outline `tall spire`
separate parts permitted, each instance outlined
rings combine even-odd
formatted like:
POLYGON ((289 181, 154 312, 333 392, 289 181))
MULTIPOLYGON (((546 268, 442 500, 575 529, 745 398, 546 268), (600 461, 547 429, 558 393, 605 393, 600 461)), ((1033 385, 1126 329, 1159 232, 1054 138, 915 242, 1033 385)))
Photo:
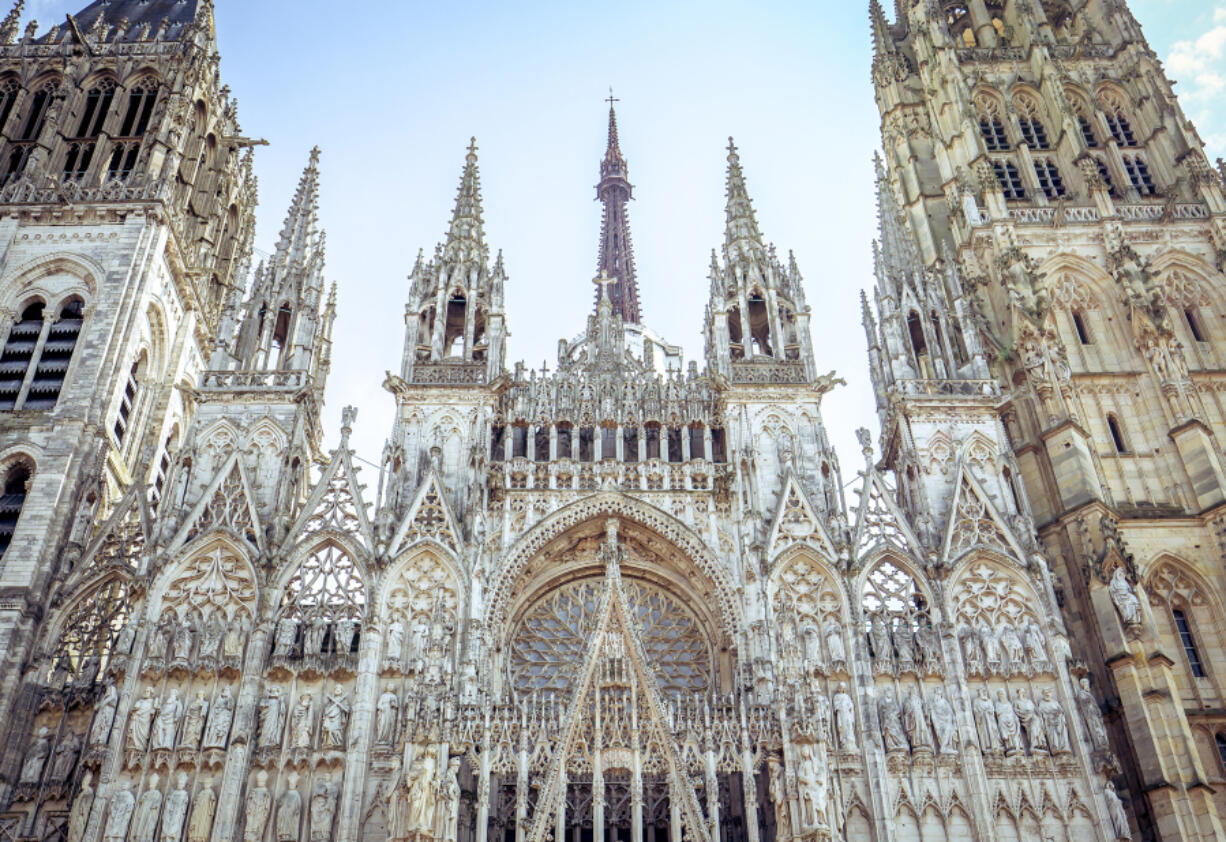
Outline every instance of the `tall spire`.
POLYGON ((725 259, 734 262, 738 257, 757 258, 765 264, 766 251, 747 188, 734 140, 730 137, 728 146, 726 186, 727 197, 726 202, 725 259))
MULTIPOLYGON (((610 94, 609 105, 608 145, 601 165, 601 180, 597 187, 597 197, 604 204, 597 271, 597 275, 604 273, 618 281, 607 290, 614 312, 628 322, 639 323, 641 318, 627 208, 632 192, 632 186, 628 179, 628 168, 620 149, 614 104, 617 100, 610 94)), ((595 306, 599 309, 600 299, 598 294, 595 306)))
POLYGON ((318 240, 317 231, 319 172, 320 149, 317 145, 310 153, 309 161, 302 175, 282 229, 274 260, 276 266, 284 268, 302 266, 310 253, 314 250, 318 240))
POLYGON ((470 142, 443 253, 444 260, 460 263, 474 261, 483 268, 489 258, 484 238, 483 215, 476 142, 474 136, 470 142))

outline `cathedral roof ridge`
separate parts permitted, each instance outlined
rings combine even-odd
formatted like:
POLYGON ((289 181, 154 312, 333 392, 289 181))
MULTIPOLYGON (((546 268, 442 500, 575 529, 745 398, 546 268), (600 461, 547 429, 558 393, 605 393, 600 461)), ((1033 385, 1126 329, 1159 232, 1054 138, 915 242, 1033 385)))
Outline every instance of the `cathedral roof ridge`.
MULTIPOLYGON (((131 33, 130 38, 138 38, 143 25, 154 26, 165 40, 175 40, 183 34, 185 28, 203 16, 211 34, 212 28, 212 0, 94 0, 69 19, 81 33, 102 36, 104 29, 126 22, 125 33, 131 33)), ((53 29, 46 38, 57 30, 53 29)))

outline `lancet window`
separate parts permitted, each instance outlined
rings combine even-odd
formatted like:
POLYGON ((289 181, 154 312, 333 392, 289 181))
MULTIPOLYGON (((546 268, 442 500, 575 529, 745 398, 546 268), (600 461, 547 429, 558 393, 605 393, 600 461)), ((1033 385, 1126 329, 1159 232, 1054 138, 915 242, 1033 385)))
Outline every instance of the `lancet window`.
POLYGON ((13 135, 8 145, 2 181, 4 185, 20 176, 36 144, 43 127, 49 105, 59 86, 58 80, 51 80, 38 87, 29 99, 29 106, 24 116, 20 130, 13 135))
POLYGON ((976 109, 979 115, 979 128, 986 147, 989 152, 1000 152, 1009 151, 1011 147, 1001 113, 999 104, 995 98, 990 96, 981 96, 976 98, 975 103, 976 109))
POLYGON ((891 673, 923 670, 934 672, 940 671, 939 650, 931 644, 935 634, 928 602, 910 573, 887 558, 877 564, 866 577, 860 602, 866 619, 866 633, 875 673, 891 673))
POLYGON ((1206 340, 1199 313, 1193 307, 1185 307, 1182 311, 1191 336, 1195 342, 1205 342, 1206 340))
POLYGON ((111 579, 75 604, 68 617, 51 660, 48 682, 52 687, 61 687, 69 683, 79 686, 89 686, 105 673, 115 655, 128 653, 118 651, 120 639, 127 620, 133 597, 129 584, 124 579, 111 579))
POLYGON ((1122 427, 1117 417, 1113 414, 1109 414, 1106 419, 1108 428, 1114 448, 1117 453, 1129 453, 1126 439, 1124 435, 1122 427))
POLYGON ((765 300, 760 292, 755 291, 750 294, 748 301, 748 314, 753 352, 757 355, 773 356, 774 352, 771 343, 768 311, 765 300))
POLYGON ((130 86, 126 110, 117 135, 112 142, 112 152, 108 167, 108 174, 112 177, 127 179, 135 168, 140 151, 143 138, 148 130, 154 107, 156 103, 158 86, 156 79, 147 78, 138 81, 130 86))
POLYGON ((1157 193, 1154 181, 1147 164, 1141 155, 1124 155, 1121 159, 1132 187, 1142 196, 1151 196, 1157 193))
POLYGON ((0 360, 0 410, 13 409, 41 410, 53 408, 58 400, 83 324, 83 301, 73 297, 61 306, 58 319, 50 320, 41 301, 29 305, 23 312, 20 320, 13 325, 0 360))
POLYGON ((21 89, 19 82, 13 76, 0 81, 0 133, 5 128, 21 89))
POLYGON ((1100 101, 1102 105, 1105 119, 1112 136, 1116 143, 1122 147, 1135 147, 1139 145, 1129 118, 1127 108, 1122 98, 1113 91, 1104 91, 1100 96, 1100 101))
POLYGON ((10 544, 25 502, 32 473, 28 465, 20 462, 10 467, 4 477, 3 496, 0 496, 0 558, 3 556, 10 544))
POLYGON ((1198 678, 1202 678, 1207 676, 1201 656, 1187 616, 1184 610, 1179 608, 1174 608, 1171 612, 1174 624, 1176 630, 1193 676, 1198 678))
POLYGON ((1035 174, 1039 187, 1048 199, 1055 199, 1065 196, 1067 191, 1057 164, 1053 159, 1041 158, 1034 161, 1035 174))
POLYGON ((1108 164, 1102 157, 1094 156, 1093 159, 1100 178, 1101 178, 1107 189, 1108 194, 1114 197, 1118 196, 1118 192, 1108 164))
POLYGON ((1026 198, 1025 189, 1017 166, 1011 161, 993 161, 994 172, 1006 200, 1022 200, 1026 198))
POLYGON ((1022 138, 1032 149, 1039 150, 1050 149, 1050 144, 1046 129, 1040 115, 1040 110, 1037 102, 1030 95, 1020 95, 1014 98, 1014 104, 1017 111, 1022 138))
POLYGON ((312 655, 335 651, 337 638, 348 640, 351 651, 356 651, 361 623, 365 616, 367 601, 366 590, 360 570, 354 560, 336 544, 328 543, 315 549, 305 558, 286 587, 278 620, 276 652, 282 655, 312 655))
POLYGON ((464 342, 467 302, 463 292, 456 290, 449 299, 447 305, 443 347, 445 357, 461 357, 464 353, 464 342))
POLYGON ((1221 768, 1226 772, 1226 736, 1219 732, 1214 734, 1215 743, 1221 768))
POLYGON ((102 79, 86 93, 83 113, 75 137, 69 138, 63 173, 64 181, 80 181, 88 172, 96 150, 97 139, 113 104, 115 88, 114 79, 102 79))
POLYGON ((123 442, 129 427, 139 394, 143 370, 146 358, 143 354, 131 367, 127 376, 114 428, 114 433, 118 442, 123 442))

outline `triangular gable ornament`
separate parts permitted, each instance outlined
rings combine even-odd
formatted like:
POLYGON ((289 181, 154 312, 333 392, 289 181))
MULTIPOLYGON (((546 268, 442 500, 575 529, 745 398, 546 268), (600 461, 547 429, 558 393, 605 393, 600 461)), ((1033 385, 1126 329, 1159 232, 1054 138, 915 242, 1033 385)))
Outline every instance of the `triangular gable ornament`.
POLYGON ((292 544, 300 538, 327 531, 351 535, 367 547, 373 546, 371 525, 362 496, 362 487, 356 480, 356 470, 352 462, 352 455, 345 435, 339 448, 332 453, 329 461, 311 492, 286 540, 287 545, 292 544))
POLYGON ((786 548, 798 543, 807 543, 830 559, 837 557, 832 541, 816 515, 816 511, 808 496, 797 481, 793 472, 789 470, 780 497, 781 502, 769 532, 767 558, 773 560, 786 548))
POLYGON ((92 566, 113 565, 133 571, 139 569, 141 556, 150 542, 152 534, 152 515, 149 511, 145 485, 138 480, 130 486, 112 512, 99 528, 87 545, 82 557, 83 562, 77 569, 87 569, 92 566))
POLYGON ((1027 557, 1003 519, 992 504, 982 486, 964 464, 959 470, 959 476, 942 550, 942 557, 946 563, 953 561, 974 547, 987 547, 1022 561, 1027 557))
POLYGON ((855 556, 858 560, 878 546, 891 546, 909 555, 922 558, 924 554, 923 546, 908 524, 906 518, 894 502, 889 489, 874 467, 870 465, 865 477, 858 504, 853 544, 855 556))
POLYGON ((433 539, 459 556, 461 552, 461 533, 447 500, 440 477, 432 467, 417 493, 391 543, 397 554, 420 540, 433 539))
POLYGON ((232 453, 214 477, 171 542, 169 549, 175 551, 210 529, 223 528, 233 533, 259 551, 264 549, 263 533, 250 484, 238 453, 232 453))

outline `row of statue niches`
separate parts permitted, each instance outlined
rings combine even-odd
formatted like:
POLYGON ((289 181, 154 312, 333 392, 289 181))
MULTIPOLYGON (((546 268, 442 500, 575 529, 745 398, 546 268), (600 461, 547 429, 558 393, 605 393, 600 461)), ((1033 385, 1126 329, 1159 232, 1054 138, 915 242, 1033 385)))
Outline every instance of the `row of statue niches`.
POLYGON ((1004 621, 994 629, 984 620, 975 627, 965 623, 959 626, 958 637, 966 671, 969 676, 1002 676, 1007 677, 1049 674, 1053 673, 1053 665, 1048 653, 1043 632, 1038 622, 1032 618, 1021 618, 1016 626, 1004 621))
MULTIPOLYGON (((143 664, 143 673, 156 674, 166 671, 183 670, 190 672, 208 672, 222 669, 239 670, 251 629, 249 621, 245 618, 226 619, 220 612, 212 612, 206 619, 193 612, 181 620, 173 611, 167 611, 149 632, 143 664)), ((144 620, 132 617, 121 630, 115 646, 117 655, 124 656, 131 654, 144 620)))
MULTIPOLYGON (((212 778, 203 776, 193 785, 187 772, 180 771, 166 784, 157 772, 149 774, 143 785, 124 778, 105 806, 102 837, 105 842, 208 842, 218 802, 212 778)), ((332 838, 340 790, 339 775, 330 770, 319 770, 305 788, 297 771, 287 772, 284 790, 275 802, 268 788, 268 772, 258 770, 245 798, 243 838, 247 842, 259 842, 271 838, 281 842, 326 842, 332 838)), ((66 842, 81 842, 95 796, 87 776, 73 804, 70 815, 66 842)))
POLYGON ((429 621, 424 614, 418 613, 410 618, 408 622, 398 613, 393 615, 384 632, 384 651, 380 666, 385 673, 422 674, 427 684, 438 684, 444 680, 443 669, 454 629, 453 622, 437 610, 429 621))
POLYGON ((782 659, 787 673, 792 666, 803 665, 805 674, 817 674, 829 672, 845 672, 847 668, 847 653, 842 625, 837 619, 831 618, 821 625, 810 618, 803 620, 799 629, 791 611, 783 612, 780 627, 780 642, 782 659))
POLYGON ((347 661, 358 652, 361 636, 361 618, 354 616, 331 619, 322 611, 315 611, 304 618, 288 614, 279 620, 274 628, 273 653, 274 663, 301 661, 309 662, 332 656, 344 656, 342 660, 347 661))
POLYGON ((916 617, 878 613, 870 616, 867 622, 867 637, 874 673, 891 675, 909 673, 939 675, 943 670, 940 643, 937 631, 928 616, 921 614, 916 617))

